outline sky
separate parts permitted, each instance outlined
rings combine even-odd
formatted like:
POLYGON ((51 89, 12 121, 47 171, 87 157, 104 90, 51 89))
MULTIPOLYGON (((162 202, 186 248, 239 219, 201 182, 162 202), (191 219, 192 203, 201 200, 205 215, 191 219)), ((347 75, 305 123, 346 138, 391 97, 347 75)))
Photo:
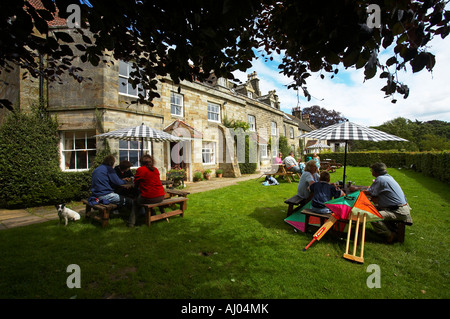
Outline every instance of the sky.
MULTIPOLYGON (((328 110, 335 110, 350 121, 359 124, 367 126, 377 126, 398 117, 403 117, 412 121, 419 121, 440 120, 450 122, 450 36, 443 40, 439 36, 432 40, 427 51, 433 53, 436 57, 436 63, 432 73, 424 68, 421 72, 412 73, 410 66, 406 72, 398 72, 399 80, 408 86, 410 90, 409 98, 405 99, 399 93, 393 97, 398 101, 393 105, 391 97, 386 98, 384 92, 380 90, 386 83, 386 79, 379 79, 380 69, 372 79, 364 81, 364 68, 359 69, 338 67, 340 72, 331 79, 331 74, 324 72, 325 78, 321 80, 320 73, 314 73, 306 79, 308 91, 312 96, 310 102, 305 98, 302 91, 287 89, 287 85, 293 80, 279 73, 278 66, 282 56, 273 55, 274 60, 265 63, 263 57, 253 61, 253 66, 245 72, 238 71, 232 74, 244 83, 247 79, 247 75, 256 70, 260 83, 260 90, 263 95, 275 89, 280 101, 282 111, 291 115, 293 107, 299 106, 303 109, 310 106, 317 105, 328 110)), ((380 53, 379 57, 382 62, 390 57, 390 48, 380 53)))

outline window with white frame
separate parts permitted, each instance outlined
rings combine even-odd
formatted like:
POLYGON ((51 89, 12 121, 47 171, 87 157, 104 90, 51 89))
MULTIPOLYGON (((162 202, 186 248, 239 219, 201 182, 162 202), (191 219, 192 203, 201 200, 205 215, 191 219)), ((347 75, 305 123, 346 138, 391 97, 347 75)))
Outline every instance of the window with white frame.
POLYGON ((209 121, 220 122, 220 105, 215 103, 209 102, 207 104, 208 119, 209 121))
POLYGON ((293 139, 294 137, 294 130, 291 126, 290 128, 290 138, 293 139))
POLYGON ((258 145, 260 146, 260 155, 262 159, 264 159, 268 157, 268 149, 267 144, 262 144, 258 145))
POLYGON ((277 123, 275 122, 271 122, 271 134, 272 136, 276 136, 277 134, 277 123))
MULTIPOLYGON (((141 141, 135 141, 119 140, 119 162, 123 160, 127 160, 131 162, 133 168, 136 168, 140 166, 141 148, 141 141)), ((150 143, 149 141, 144 141, 144 146, 143 150, 144 154, 151 154, 151 148, 149 147, 150 143)))
POLYGON ((248 115, 248 122, 250 127, 249 130, 253 132, 257 131, 256 130, 256 121, 255 116, 251 115, 248 115))
POLYGON ((205 164, 215 164, 215 142, 203 142, 202 145, 202 163, 205 164))
POLYGON ((96 138, 92 137, 97 133, 94 131, 73 131, 71 132, 67 131, 61 133, 61 162, 62 160, 61 168, 64 170, 85 170, 90 168, 93 166, 96 154, 96 138))
POLYGON ((253 98, 253 93, 249 91, 247 91, 247 95, 249 98, 253 98))
POLYGON ((128 82, 128 81, 130 77, 130 73, 134 71, 134 69, 132 65, 132 63, 119 60, 119 94, 137 97, 139 93, 143 94, 143 88, 141 84, 138 84, 134 89, 132 85, 132 84, 128 82))
POLYGON ((171 92, 171 113, 172 115, 183 116, 183 95, 173 92, 171 92))

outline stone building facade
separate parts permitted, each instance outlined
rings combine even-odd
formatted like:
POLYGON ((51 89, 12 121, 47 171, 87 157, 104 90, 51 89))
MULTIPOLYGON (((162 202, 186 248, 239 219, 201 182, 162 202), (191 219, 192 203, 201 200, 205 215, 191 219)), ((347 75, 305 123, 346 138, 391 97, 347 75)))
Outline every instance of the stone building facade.
MULTIPOLYGON (((75 58, 73 65, 80 66, 83 70, 82 74, 87 80, 79 82, 68 76, 63 76, 61 83, 45 83, 42 92, 48 111, 52 116, 56 116, 59 124, 60 142, 61 170, 68 171, 89 169, 98 151, 106 141, 94 136, 101 133, 142 124, 180 136, 184 138, 183 143, 159 142, 144 142, 145 153, 151 153, 155 158, 157 167, 164 179, 168 170, 176 166, 186 169, 188 179, 192 180, 195 171, 223 169, 225 176, 239 176, 237 143, 233 143, 235 132, 231 131, 224 125, 226 121, 238 120, 250 124, 250 139, 254 145, 254 159, 259 170, 270 165, 277 152, 269 150, 269 141, 274 146, 280 135, 286 136, 293 150, 299 151, 299 135, 312 130, 299 116, 286 114, 281 109, 275 90, 262 94, 256 72, 249 74, 246 83, 238 85, 221 78, 209 83, 190 82, 184 81, 176 85, 168 77, 157 85, 160 97, 153 100, 154 107, 139 103, 131 104, 137 97, 137 91, 127 84, 130 65, 126 62, 113 60, 110 55, 105 55, 106 62, 95 66, 75 58)), ((13 72, 1 75, 11 84, 6 88, 2 88, 1 97, 12 98, 16 106, 26 109, 39 100, 39 81, 21 78, 22 70, 17 69, 13 72)), ((139 164, 139 142, 108 139, 107 141, 118 162, 123 159, 129 159, 136 168, 139 164)), ((75 39, 78 34, 71 34, 75 39)))

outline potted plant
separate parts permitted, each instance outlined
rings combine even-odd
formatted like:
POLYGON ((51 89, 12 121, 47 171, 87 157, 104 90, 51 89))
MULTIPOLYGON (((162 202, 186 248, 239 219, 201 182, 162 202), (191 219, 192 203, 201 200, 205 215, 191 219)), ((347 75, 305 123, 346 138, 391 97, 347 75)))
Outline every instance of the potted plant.
POLYGON ((203 173, 203 176, 206 178, 204 179, 210 180, 211 175, 211 171, 210 169, 206 169, 203 173))
POLYGON ((185 179, 186 178, 186 174, 185 170, 179 167, 180 166, 175 166, 173 169, 169 170, 167 174, 166 175, 167 179, 174 181, 173 182, 173 186, 176 187, 180 185, 185 179))
POLYGON ((217 169, 216 172, 216 176, 219 178, 221 178, 223 174, 223 170, 221 169, 217 169))
POLYGON ((200 181, 204 178, 202 178, 202 173, 200 171, 196 171, 195 173, 194 171, 194 175, 193 178, 194 182, 200 181))

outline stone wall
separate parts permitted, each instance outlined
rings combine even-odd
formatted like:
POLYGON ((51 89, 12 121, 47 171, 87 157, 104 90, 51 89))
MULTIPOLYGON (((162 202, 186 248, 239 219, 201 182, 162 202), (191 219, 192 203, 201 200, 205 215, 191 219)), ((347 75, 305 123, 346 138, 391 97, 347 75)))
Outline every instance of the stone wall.
MULTIPOLYGON (((136 126, 142 123, 157 129, 162 130, 178 119, 183 121, 202 133, 202 139, 194 139, 190 142, 191 152, 191 161, 188 165, 187 172, 191 181, 194 172, 210 169, 214 172, 219 167, 225 170, 225 176, 240 176, 236 158, 226 158, 223 154, 234 154, 234 145, 227 144, 227 130, 222 124, 224 118, 248 122, 248 115, 255 116, 257 133, 267 144, 271 136, 271 122, 277 123, 277 136, 284 135, 285 126, 290 145, 298 145, 297 135, 301 134, 294 122, 287 120, 277 104, 273 108, 269 104, 271 100, 278 102, 274 90, 263 96, 259 90, 258 80, 255 73, 246 85, 242 86, 243 90, 241 95, 229 85, 223 86, 213 86, 197 82, 184 81, 176 85, 167 77, 157 85, 160 97, 153 100, 154 107, 145 104, 131 103, 135 98, 119 93, 119 63, 107 52, 104 57, 105 62, 101 61, 97 67, 83 62, 77 56, 73 61, 73 65, 80 66, 83 70, 80 74, 85 80, 80 83, 67 75, 63 75, 60 83, 49 83, 45 94, 48 101, 48 110, 52 115, 57 116, 61 131, 92 130, 99 134, 99 120, 103 126, 105 132, 131 126, 136 126), (170 99, 172 91, 184 95, 183 116, 171 115, 170 99), (214 164, 202 164, 202 148, 203 142, 213 142, 215 146, 215 154, 216 160, 214 164), (208 121, 208 101, 220 105, 220 123, 208 121), (245 89, 257 94, 256 98, 248 98, 245 89), (295 127, 293 140, 289 135, 289 127, 295 127), (258 101, 258 97, 265 100, 258 101)), ((18 96, 21 107, 27 107, 38 101, 39 80, 35 79, 20 80, 21 69, 10 74, 10 81, 14 84, 1 95, 18 96)), ((169 143, 154 142, 153 153, 163 179, 171 164, 169 143)), ((273 153, 267 159, 258 159, 258 169, 271 164, 273 153)), ((113 152, 118 153, 118 141, 110 140, 109 143, 113 152)), ((66 30, 76 40, 80 35, 71 30, 66 30)), ((98 139, 97 146, 102 144, 98 139)), ((77 54, 77 48, 72 49, 77 54)))

